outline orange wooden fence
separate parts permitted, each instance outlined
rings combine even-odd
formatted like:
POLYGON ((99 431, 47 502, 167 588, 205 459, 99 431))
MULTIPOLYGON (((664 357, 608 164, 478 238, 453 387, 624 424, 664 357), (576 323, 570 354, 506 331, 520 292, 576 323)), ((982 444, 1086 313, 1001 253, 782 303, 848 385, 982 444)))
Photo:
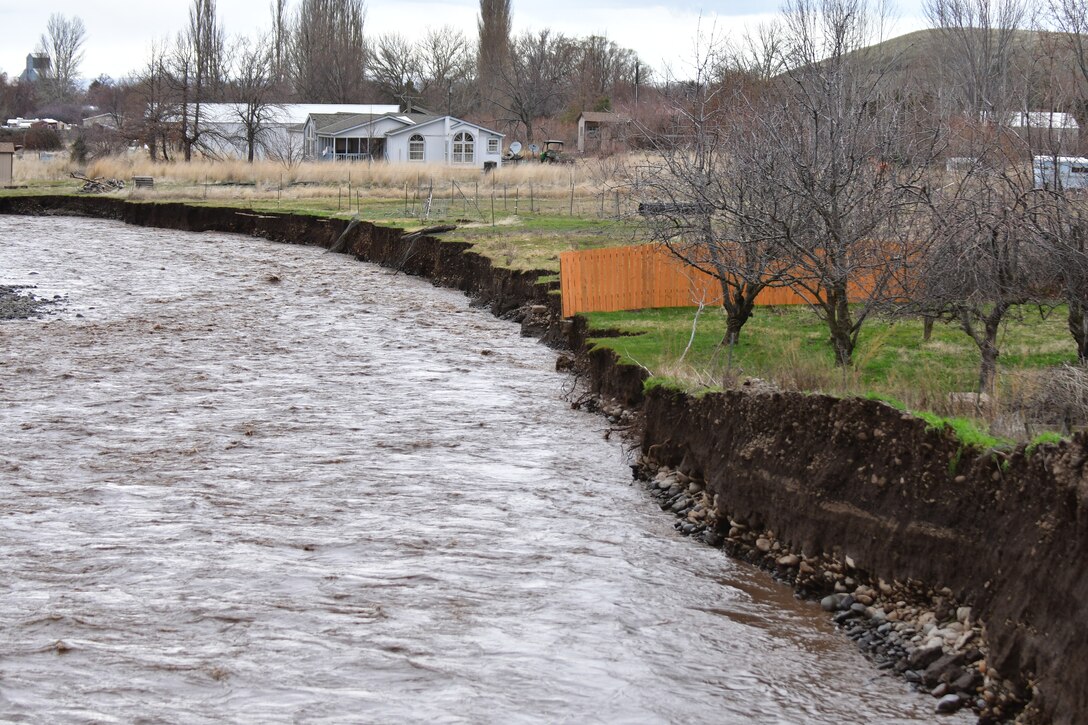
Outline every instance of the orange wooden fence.
MULTIPOLYGON (((716 278, 686 265, 659 244, 564 252, 560 254, 560 270, 563 316, 569 317, 582 312, 610 311, 653 308, 695 306, 702 302, 707 305, 720 305, 722 300, 721 286, 716 278)), ((804 304, 804 299, 790 288, 769 288, 762 291, 755 302, 759 305, 781 305, 804 304)))

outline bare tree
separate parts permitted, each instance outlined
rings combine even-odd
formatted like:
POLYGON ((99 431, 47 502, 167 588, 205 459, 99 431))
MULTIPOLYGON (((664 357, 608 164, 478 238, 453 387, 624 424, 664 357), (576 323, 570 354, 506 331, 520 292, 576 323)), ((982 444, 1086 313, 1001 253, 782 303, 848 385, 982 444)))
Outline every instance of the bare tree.
POLYGON ((173 56, 173 78, 180 96, 181 136, 185 161, 191 161, 194 148, 199 148, 204 128, 202 121, 202 105, 215 99, 223 84, 227 61, 226 54, 225 34, 218 21, 215 0, 192 0, 187 27, 177 36, 173 56))
POLYGON ((932 138, 915 130, 903 98, 886 80, 894 60, 866 51, 875 19, 864 0, 790 0, 783 16, 783 46, 787 70, 758 114, 762 152, 750 155, 751 172, 775 181, 765 189, 771 196, 760 204, 779 247, 784 281, 803 297, 827 326, 837 363, 849 366, 863 324, 887 297, 907 260, 916 252, 909 189, 917 183, 935 151, 932 138))
POLYGON ((474 91, 472 86, 476 64, 474 48, 464 33, 450 26, 429 29, 417 46, 417 59, 421 81, 419 89, 425 106, 434 110, 444 108, 450 113, 463 113, 468 110, 474 91))
POLYGON ((595 110, 610 110, 615 100, 631 95, 640 63, 637 54, 632 50, 618 46, 615 42, 598 35, 591 35, 576 41, 576 70, 574 96, 578 107, 595 110))
MULTIPOLYGON (((1062 284, 1063 295, 1068 306, 1068 327, 1077 347, 1078 359, 1083 363, 1088 363, 1088 222, 1078 190, 1069 190, 1058 177, 1045 185, 1052 198, 1047 214, 1040 217, 1043 221, 1042 227, 1053 253, 1051 258, 1057 265, 1056 273, 1062 284)), ((1084 0, 1053 0, 1050 6, 1051 18, 1058 33, 1054 34, 1059 47, 1052 55, 1066 62, 1066 70, 1071 70, 1061 99, 1053 99, 1053 108, 1067 107, 1074 113, 1082 130, 1088 126, 1088 2, 1084 0)), ((1050 152, 1050 168, 1057 176, 1060 168, 1059 162, 1060 150, 1050 152)), ((1052 82, 1063 77, 1055 72, 1049 75, 1052 82)))
POLYGON ((736 67, 736 62, 712 34, 697 37, 693 79, 672 109, 677 120, 669 135, 669 141, 656 147, 655 162, 643 167, 631 182, 652 200, 640 207, 652 240, 663 244, 684 262, 718 279, 721 287, 720 303, 726 315, 726 343, 735 344, 754 310, 756 298, 768 285, 774 284, 780 271, 778 230, 768 222, 772 217, 763 206, 780 199, 775 178, 762 175, 753 160, 768 151, 758 118, 760 105, 754 85, 760 81, 736 67))
POLYGON ((498 92, 494 102, 506 121, 525 127, 527 141, 532 143, 534 139, 534 125, 537 118, 555 113, 564 105, 570 89, 569 80, 576 60, 576 45, 565 36, 546 29, 535 33, 527 32, 514 38, 509 64, 497 72, 498 92))
POLYGON ((169 58, 163 42, 156 42, 151 45, 148 57, 142 69, 134 77, 133 97, 137 102, 139 113, 138 127, 152 161, 156 161, 160 158, 169 162, 170 132, 174 121, 179 114, 175 85, 171 80, 169 70, 169 58))
POLYGON ((274 101, 277 83, 274 74, 274 46, 268 37, 263 37, 251 42, 248 38, 241 38, 237 41, 234 52, 234 71, 230 80, 233 99, 233 113, 242 130, 242 141, 246 147, 247 160, 252 163, 258 150, 263 144, 270 131, 270 124, 277 109, 282 106, 274 101))
POLYGON ((46 78, 46 98, 53 100, 67 99, 72 95, 83 57, 83 48, 86 38, 86 31, 83 21, 77 16, 68 18, 59 13, 54 13, 48 19, 45 33, 40 36, 39 42, 40 50, 50 57, 50 71, 46 78))
POLYGON ((952 90, 956 109, 978 115, 994 113, 996 109, 1008 109, 1015 106, 1012 73, 1013 62, 1021 43, 1021 30, 1029 20, 1027 0, 925 0, 924 10, 932 26, 938 31, 944 50, 939 56, 942 90, 952 90))
POLYGON ((379 36, 374 45, 374 51, 370 66, 370 71, 379 88, 390 98, 410 106, 416 94, 415 80, 419 77, 418 61, 414 47, 404 36, 397 33, 386 33, 379 36))
POLYGON ((272 76, 277 84, 283 84, 287 79, 288 57, 290 38, 289 20, 287 10, 287 0, 271 0, 270 7, 272 22, 272 30, 270 39, 271 47, 272 76))
POLYGON ((292 69, 296 93, 309 102, 336 103, 354 102, 364 95, 368 48, 364 32, 365 10, 363 0, 303 0, 295 16, 292 47, 292 69))
POLYGON ((910 295, 915 309, 932 318, 946 318, 958 324, 977 346, 980 354, 978 391, 992 393, 1000 354, 998 335, 1005 320, 1017 307, 1046 297, 1053 267, 1049 264, 1047 246, 1033 218, 1043 210, 1048 198, 1033 187, 1032 172, 1020 153, 1010 155, 1006 149, 1018 145, 1007 128, 990 126, 977 132, 981 138, 969 169, 945 174, 945 184, 935 192, 928 186, 924 192, 933 242, 914 270, 910 295))
POLYGON ((478 65, 477 76, 479 87, 479 96, 487 111, 491 111, 494 104, 500 100, 496 86, 501 71, 508 66, 511 59, 511 0, 480 0, 480 12, 478 20, 478 65))

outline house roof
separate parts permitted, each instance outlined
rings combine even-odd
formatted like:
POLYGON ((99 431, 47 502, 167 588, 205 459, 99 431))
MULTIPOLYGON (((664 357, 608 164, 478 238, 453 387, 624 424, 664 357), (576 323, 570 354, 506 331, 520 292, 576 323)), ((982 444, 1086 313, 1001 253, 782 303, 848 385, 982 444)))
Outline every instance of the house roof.
POLYGON ((1030 128, 1045 129, 1052 128, 1060 130, 1075 130, 1080 127, 1075 118, 1072 114, 1061 112, 1039 111, 1013 113, 1009 125, 1015 128, 1030 128))
POLYGON ((612 112, 582 112, 580 117, 586 121, 601 123, 628 123, 632 120, 628 115, 612 112))
MULTIPOLYGON (((270 108, 269 119, 271 123, 287 125, 304 124, 308 117, 315 115, 360 114, 382 114, 399 112, 400 108, 397 104, 276 104, 270 108)), ((210 123, 238 123, 238 109, 244 108, 244 104, 236 103, 201 103, 201 116, 204 121, 210 123)))
POLYGON ((442 121, 448 117, 451 122, 451 130, 456 127, 467 126, 496 135, 503 138, 506 135, 488 128, 451 116, 437 116, 431 117, 427 120, 417 123, 412 126, 403 128, 388 132, 385 136, 394 136, 442 121))
POLYGON ((355 114, 347 116, 338 116, 324 124, 315 124, 316 131, 322 135, 335 135, 356 128, 370 125, 384 119, 396 121, 406 126, 415 125, 433 120, 435 117, 422 114, 391 113, 377 115, 371 114, 355 114))
POLYGON ((0 142, 0 153, 15 153, 15 148, 14 143, 8 142, 0 142))

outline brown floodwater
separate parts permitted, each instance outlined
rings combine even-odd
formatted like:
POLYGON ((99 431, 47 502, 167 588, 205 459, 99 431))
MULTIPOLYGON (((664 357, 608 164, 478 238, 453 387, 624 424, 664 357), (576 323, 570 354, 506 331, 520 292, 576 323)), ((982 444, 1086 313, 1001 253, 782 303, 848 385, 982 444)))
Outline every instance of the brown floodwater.
POLYGON ((645 491, 630 481, 628 451, 603 437, 602 419, 572 410, 563 395, 570 381, 553 372, 553 353, 454 293, 340 255, 231 235, 169 232, 73 218, 0 217, 0 284, 37 284, 39 295, 67 294, 65 307, 41 319, 0 322, 0 719, 11 722, 752 723, 930 722, 936 701, 873 669, 817 608, 767 577, 677 533, 645 491))

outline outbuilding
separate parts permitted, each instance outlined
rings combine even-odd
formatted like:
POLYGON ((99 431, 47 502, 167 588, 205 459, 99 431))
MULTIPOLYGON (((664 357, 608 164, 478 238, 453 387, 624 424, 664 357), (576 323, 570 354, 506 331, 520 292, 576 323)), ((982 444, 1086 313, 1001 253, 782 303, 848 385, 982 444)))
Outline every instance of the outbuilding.
POLYGON ((0 144, 0 185, 7 186, 13 184, 13 163, 15 151, 14 143, 4 142, 0 144))

